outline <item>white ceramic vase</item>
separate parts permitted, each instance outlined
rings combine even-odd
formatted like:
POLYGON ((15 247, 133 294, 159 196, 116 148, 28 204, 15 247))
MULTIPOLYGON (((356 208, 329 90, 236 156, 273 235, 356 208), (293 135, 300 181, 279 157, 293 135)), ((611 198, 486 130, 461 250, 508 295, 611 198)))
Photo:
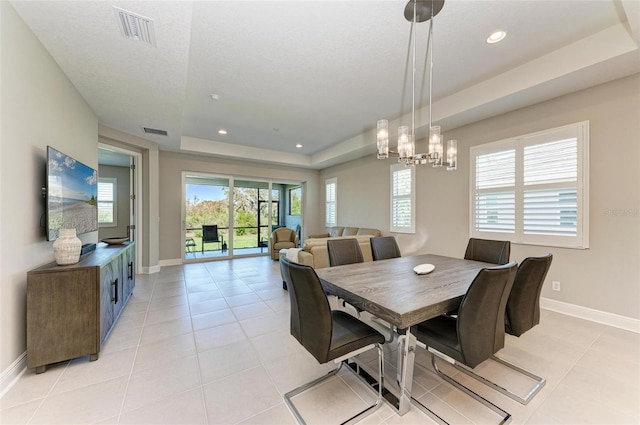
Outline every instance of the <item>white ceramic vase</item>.
POLYGON ((79 262, 81 250, 82 242, 76 235, 76 229, 59 229, 59 236, 56 240, 53 245, 54 256, 55 260, 58 265, 69 265, 79 262))

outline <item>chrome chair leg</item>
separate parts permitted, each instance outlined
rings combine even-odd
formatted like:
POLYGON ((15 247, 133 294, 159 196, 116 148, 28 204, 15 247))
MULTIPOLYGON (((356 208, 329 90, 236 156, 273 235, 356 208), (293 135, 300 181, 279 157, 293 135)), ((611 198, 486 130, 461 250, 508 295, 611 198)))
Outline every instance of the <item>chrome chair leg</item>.
MULTIPOLYGON (((378 396, 374 404, 367 407, 345 421, 340 424, 342 425, 353 424, 374 412, 382 405, 383 401, 384 375, 384 351, 381 344, 376 344, 379 359, 378 366, 378 396)), ((337 368, 318 378, 308 383, 302 385, 288 392, 284 396, 285 402, 294 415, 299 424, 304 425, 306 424, 301 414, 294 405, 292 398, 306 391, 316 385, 336 375, 340 371, 346 360, 335 359, 340 362, 337 368)), ((361 380, 363 380, 352 368, 346 367, 361 380)), ((366 381, 362 381, 368 385, 366 381)))
MULTIPOLYGON (((502 417, 501 418, 500 425, 507 424, 511 421, 512 417, 509 413, 491 402, 443 372, 439 368, 436 361, 436 356, 443 358, 457 368, 465 366, 457 364, 454 360, 449 358, 443 354, 429 348, 431 355, 431 361, 435 372, 440 377, 487 407, 502 417)), ((440 424, 449 424, 436 414, 426 406, 416 399, 412 397, 412 400, 417 407, 426 414, 440 424)))
POLYGON ((491 359, 522 374, 535 381, 535 385, 528 391, 527 395, 523 397, 500 385, 478 374, 472 369, 464 365, 457 362, 452 363, 453 367, 471 377, 495 390, 524 405, 527 405, 532 398, 543 388, 546 383, 545 379, 536 375, 531 372, 521 368, 505 360, 493 355, 491 359))
POLYGON ((522 397, 505 388, 502 387, 474 373, 471 376, 513 399, 526 406, 532 398, 543 388, 546 383, 545 378, 536 375, 531 372, 505 360, 497 356, 493 355, 491 358, 495 361, 520 373, 535 381, 535 385, 530 389, 526 396, 522 397))

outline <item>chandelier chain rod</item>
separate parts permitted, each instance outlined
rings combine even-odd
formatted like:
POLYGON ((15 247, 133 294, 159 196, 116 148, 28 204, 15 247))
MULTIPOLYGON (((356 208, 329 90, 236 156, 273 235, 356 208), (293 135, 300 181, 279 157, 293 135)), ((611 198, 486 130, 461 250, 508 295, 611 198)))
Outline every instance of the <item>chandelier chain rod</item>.
POLYGON ((427 48, 429 52, 430 63, 429 72, 429 128, 433 127, 432 126, 432 101, 433 79, 433 29, 434 21, 433 17, 434 1, 432 0, 431 14, 431 18, 429 22, 429 32, 428 39, 427 48))
POLYGON ((417 29, 416 25, 417 17, 417 6, 416 4, 417 0, 414 0, 413 16, 412 27, 412 38, 413 36, 412 45, 412 119, 411 136, 413 140, 412 142, 415 143, 415 89, 416 57, 416 35, 417 29))

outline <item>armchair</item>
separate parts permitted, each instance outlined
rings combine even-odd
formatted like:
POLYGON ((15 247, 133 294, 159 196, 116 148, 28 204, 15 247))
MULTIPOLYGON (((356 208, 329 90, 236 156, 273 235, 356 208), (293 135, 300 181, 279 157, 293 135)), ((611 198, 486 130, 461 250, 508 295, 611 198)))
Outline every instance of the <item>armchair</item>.
POLYGON ((295 230, 285 227, 280 227, 272 232, 269 238, 269 247, 271 259, 275 260, 279 260, 279 251, 282 249, 296 248, 298 245, 298 237, 295 230))

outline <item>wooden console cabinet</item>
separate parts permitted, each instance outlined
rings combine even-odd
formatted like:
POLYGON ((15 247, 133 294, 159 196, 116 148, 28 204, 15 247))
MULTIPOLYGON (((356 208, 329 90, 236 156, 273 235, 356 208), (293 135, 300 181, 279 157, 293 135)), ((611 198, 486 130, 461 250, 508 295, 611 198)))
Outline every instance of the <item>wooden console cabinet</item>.
POLYGON ((98 359, 99 352, 135 287, 135 249, 133 241, 122 245, 108 245, 100 243, 95 251, 85 255, 75 265, 59 266, 54 262, 28 272, 27 277, 27 367, 36 369, 36 373, 43 373, 49 364, 88 355, 92 361, 98 359))

